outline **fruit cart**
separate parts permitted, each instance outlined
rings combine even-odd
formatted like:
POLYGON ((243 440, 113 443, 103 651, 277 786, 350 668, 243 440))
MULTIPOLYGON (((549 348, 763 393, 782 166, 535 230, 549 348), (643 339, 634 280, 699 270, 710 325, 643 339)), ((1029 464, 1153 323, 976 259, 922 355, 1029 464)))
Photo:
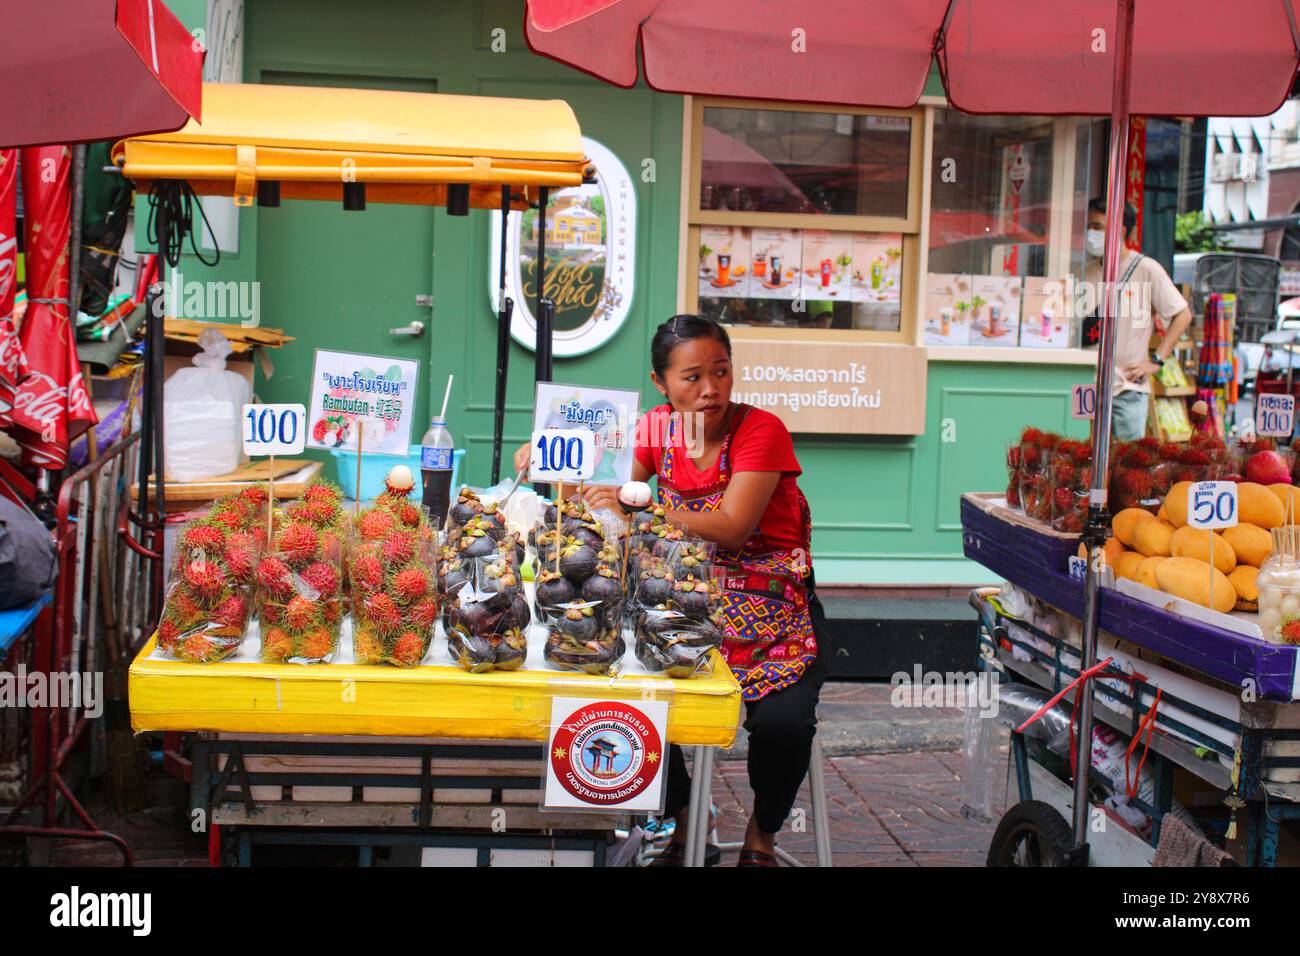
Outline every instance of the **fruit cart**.
MULTIPOLYGON (((629 653, 617 678, 551 670, 540 657, 546 629, 534 623, 523 669, 473 674, 453 664, 441 622, 425 665, 408 669, 352 664, 350 620, 344 620, 340 657, 322 666, 259 663, 255 623, 236 658, 213 664, 187 664, 159 655, 155 636, 131 665, 129 695, 134 731, 198 731, 192 750, 191 813, 213 828, 213 859, 250 863, 255 846, 268 844, 343 845, 355 848, 361 865, 370 864, 378 847, 417 846, 429 862, 484 862, 503 853, 516 863, 528 858, 602 865, 612 831, 629 827, 628 813, 556 811, 542 809, 544 755, 554 697, 668 701, 667 741, 691 748, 706 779, 713 748, 729 746, 737 730, 741 698, 737 681, 715 650, 708 675, 682 681, 644 672, 629 653)), ((707 819, 708 788, 692 791, 692 819, 707 819)), ((703 861, 701 831, 692 859, 703 861)))
MULTIPOLYGON (((1245 619, 1239 626, 1170 597, 1162 604, 1151 603, 1145 589, 1105 574, 1099 597, 1099 669, 1092 669, 1093 713, 1101 725, 1137 743, 1129 748, 1134 768, 1144 761, 1151 774, 1145 797, 1130 793, 1128 803, 1150 819, 1149 833, 1137 831, 1094 802, 1089 819, 1106 815, 1107 825, 1090 827, 1091 864, 1150 865, 1174 801, 1176 776, 1190 776, 1229 808, 1229 837, 1240 820, 1247 863, 1270 867, 1277 861, 1280 821, 1300 817, 1300 707, 1291 706, 1300 696, 1300 646, 1273 644, 1252 635, 1245 619)), ((964 494, 961 507, 964 553, 1053 610, 1056 626, 1050 629, 1006 608, 996 589, 976 589, 970 599, 979 617, 980 666, 1000 679, 1037 687, 1069 704, 1081 670, 1079 638, 1084 608, 1083 581, 1069 569, 1079 537, 1043 529, 994 495, 964 494)), ((989 865, 1067 865, 1071 860, 1074 791, 1045 765, 1053 761, 1034 741, 1027 721, 1018 719, 1010 741, 1015 787, 990 849, 989 865)), ((1089 784, 1094 799, 1116 788, 1092 768, 1089 784)))

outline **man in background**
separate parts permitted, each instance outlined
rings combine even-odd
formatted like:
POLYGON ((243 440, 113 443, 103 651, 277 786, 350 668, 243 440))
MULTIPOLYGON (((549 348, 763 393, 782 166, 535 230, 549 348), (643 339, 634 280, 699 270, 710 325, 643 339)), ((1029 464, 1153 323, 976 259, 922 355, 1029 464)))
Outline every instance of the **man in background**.
MULTIPOLYGON (((1125 244, 1122 248, 1117 277, 1120 290, 1118 314, 1115 319, 1113 435, 1116 440, 1137 440, 1145 435, 1151 391, 1150 379, 1171 356, 1179 340, 1191 324, 1191 313, 1185 300, 1166 271, 1154 259, 1134 251, 1125 244), (1166 330, 1153 356, 1149 349, 1155 313, 1164 321, 1166 330)), ((1086 238, 1087 262, 1084 279, 1090 283, 1099 312, 1103 301, 1102 268, 1107 222, 1105 201, 1098 198, 1089 202, 1086 238)), ((1136 223, 1136 209, 1126 202, 1123 214, 1124 236, 1130 238, 1136 223)))

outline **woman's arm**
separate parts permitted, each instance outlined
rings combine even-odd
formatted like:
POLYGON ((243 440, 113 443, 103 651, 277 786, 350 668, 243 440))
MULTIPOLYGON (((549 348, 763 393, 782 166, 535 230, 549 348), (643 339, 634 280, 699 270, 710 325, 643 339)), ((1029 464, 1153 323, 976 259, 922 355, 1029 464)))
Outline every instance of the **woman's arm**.
POLYGON ((733 476, 725 492, 719 509, 713 512, 669 511, 665 515, 668 521, 692 534, 714 541, 728 550, 740 551, 752 534, 772 498, 781 477, 781 472, 741 472, 733 476))

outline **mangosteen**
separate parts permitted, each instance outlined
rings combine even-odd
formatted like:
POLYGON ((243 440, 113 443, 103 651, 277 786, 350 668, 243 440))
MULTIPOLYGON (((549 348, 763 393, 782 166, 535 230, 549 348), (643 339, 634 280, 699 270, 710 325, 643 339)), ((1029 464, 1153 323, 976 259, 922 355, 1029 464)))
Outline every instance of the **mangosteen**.
POLYGON ((450 517, 453 523, 458 526, 466 524, 469 520, 482 511, 483 507, 477 496, 467 488, 462 488, 456 502, 450 509, 450 517))
POLYGON ((595 573, 584 582, 582 589, 582 596, 585 601, 613 602, 619 600, 623 597, 623 591, 619 578, 618 573, 606 565, 601 564, 597 569, 595 573))
POLYGON ((666 603, 672 595, 674 582, 671 572, 659 562, 652 562, 639 573, 636 589, 636 600, 645 607, 652 607, 666 603))
POLYGON ((570 603, 575 598, 575 590, 573 584, 565 577, 551 568, 540 573, 536 590, 537 603, 542 606, 556 606, 570 603))
POLYGON ((494 668, 494 656, 491 638, 462 632, 457 629, 448 632, 448 652, 457 664, 472 673, 482 673, 494 668))
POLYGON ((520 631, 526 633, 531 623, 531 615, 527 601, 523 598, 522 594, 516 593, 511 600, 511 604, 515 617, 515 622, 520 631))
POLYGON ((672 605, 696 620, 704 617, 708 614, 710 596, 707 582, 697 581, 693 576, 689 575, 686 579, 674 583, 670 598, 672 605))
POLYGON ((527 643, 524 630, 511 628, 500 640, 495 646, 495 663, 498 668, 504 670, 516 670, 524 663, 527 653, 527 643))
POLYGON ((498 606, 491 602, 468 602, 461 605, 456 614, 453 627, 470 635, 489 636, 498 633, 502 629, 503 619, 506 614, 504 607, 498 606))
POLYGON ((510 563, 505 560, 498 560, 482 568, 479 584, 480 590, 513 596, 519 593, 520 587, 518 577, 510 563))
POLYGON ((596 550, 588 545, 573 542, 565 546, 560 555, 560 571, 574 583, 580 583, 584 581, 594 573, 597 562, 596 550))
POLYGON ((468 581, 468 575, 462 561, 446 562, 441 573, 444 593, 451 594, 456 591, 468 581))
POLYGON ((625 650, 625 645, 620 637, 607 642, 594 641, 576 642, 562 633, 552 632, 543 650, 543 656, 550 663, 563 669, 577 670, 592 674, 601 675, 609 673, 611 666, 621 658, 625 650))
POLYGON ((657 557, 668 558, 673 557, 679 553, 684 535, 679 529, 668 528, 663 530, 658 536, 651 553, 657 557))
POLYGON ((681 566, 689 571, 694 571, 698 573, 698 569, 707 566, 712 559, 711 549, 703 545, 690 543, 683 543, 678 554, 678 562, 681 566))
POLYGON ((594 639, 599 631, 599 625, 594 615, 593 609, 589 607, 570 606, 563 614, 555 619, 554 627, 562 634, 576 641, 586 641, 594 639))
POLYGON ((459 557, 464 558, 490 557, 496 550, 496 542, 482 531, 478 531, 462 537, 459 546, 459 557))

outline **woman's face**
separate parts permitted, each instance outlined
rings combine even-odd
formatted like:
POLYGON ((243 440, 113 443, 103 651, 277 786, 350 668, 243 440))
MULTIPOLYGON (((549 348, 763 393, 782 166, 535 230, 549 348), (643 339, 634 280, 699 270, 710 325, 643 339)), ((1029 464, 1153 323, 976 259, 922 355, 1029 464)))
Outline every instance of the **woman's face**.
POLYGON ((730 402, 733 380, 731 360, 723 343, 712 337, 702 337, 681 342, 672 351, 669 365, 662 377, 652 373, 653 382, 669 401, 676 412, 702 414, 705 430, 717 426, 725 415, 730 402))

